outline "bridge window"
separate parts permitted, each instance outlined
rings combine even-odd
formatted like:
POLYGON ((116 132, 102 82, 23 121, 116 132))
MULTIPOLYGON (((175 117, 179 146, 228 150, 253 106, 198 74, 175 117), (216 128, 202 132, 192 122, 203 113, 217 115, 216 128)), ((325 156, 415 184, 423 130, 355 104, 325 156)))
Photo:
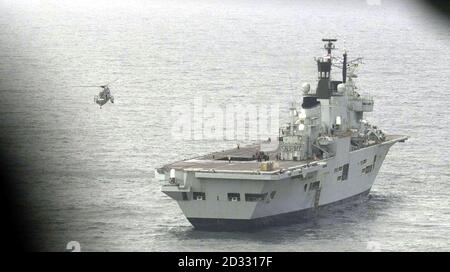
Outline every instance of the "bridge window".
POLYGON ((240 201, 240 193, 228 193, 228 200, 234 202, 240 201))
POLYGON ((196 200, 206 200, 206 194, 203 192, 193 192, 193 199, 196 200))
POLYGON ((267 193, 262 193, 264 194, 245 194, 245 200, 248 202, 253 202, 264 201, 266 199, 267 193))

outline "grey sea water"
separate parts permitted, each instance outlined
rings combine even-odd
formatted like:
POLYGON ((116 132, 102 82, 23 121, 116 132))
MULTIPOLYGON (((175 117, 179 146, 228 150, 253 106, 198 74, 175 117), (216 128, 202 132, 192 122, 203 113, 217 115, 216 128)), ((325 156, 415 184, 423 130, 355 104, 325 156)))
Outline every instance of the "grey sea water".
POLYGON ((20 176, 21 196, 16 203, 26 208, 42 250, 63 251, 69 241, 78 241, 83 251, 330 251, 397 250, 450 251, 450 164, 449 155, 450 109, 448 105, 450 64, 448 22, 413 1, 250 1, 145 1, 0 1, 0 138, 5 149, 14 159, 9 162, 11 172, 20 176), (367 115, 367 119, 389 133, 410 135, 409 141, 392 147, 368 199, 322 212, 308 223, 272 228, 250 233, 212 233, 193 230, 175 202, 160 192, 160 183, 154 179, 153 169, 165 163, 235 146, 236 141, 182 140, 172 136, 171 108, 191 102, 196 96, 220 104, 280 104, 280 119, 286 118, 289 102, 300 97, 300 81, 315 82, 316 69, 313 57, 322 55, 321 38, 337 37, 339 49, 347 48, 351 57, 364 56, 364 64, 359 71, 358 85, 362 93, 369 93, 375 98, 375 111, 367 115), (73 87, 77 85, 103 84, 118 78, 111 86, 116 102, 100 108, 92 102, 97 90, 73 87))

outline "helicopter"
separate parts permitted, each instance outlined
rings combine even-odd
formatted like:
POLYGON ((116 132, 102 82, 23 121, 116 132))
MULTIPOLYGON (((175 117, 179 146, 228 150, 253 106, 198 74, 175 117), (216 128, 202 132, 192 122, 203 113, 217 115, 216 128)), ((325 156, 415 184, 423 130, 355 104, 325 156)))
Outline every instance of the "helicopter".
POLYGON ((96 85, 80 86, 76 86, 78 87, 89 88, 94 87, 98 87, 103 89, 99 92, 99 94, 94 96, 94 103, 98 104, 100 107, 100 108, 109 101, 111 101, 111 103, 114 103, 114 97, 111 93, 109 86, 109 85, 117 80, 117 79, 113 81, 106 84, 97 86, 96 85))

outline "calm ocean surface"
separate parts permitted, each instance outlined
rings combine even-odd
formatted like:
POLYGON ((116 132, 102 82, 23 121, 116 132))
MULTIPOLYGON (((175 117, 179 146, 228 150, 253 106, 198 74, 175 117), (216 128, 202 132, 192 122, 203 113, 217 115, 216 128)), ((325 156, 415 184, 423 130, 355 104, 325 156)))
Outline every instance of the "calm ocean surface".
POLYGON ((449 24, 412 1, 263 1, 0 1, 0 140, 14 158, 10 163, 10 170, 22 177, 19 184, 23 194, 16 202, 30 210, 28 216, 39 227, 34 230, 42 250, 63 251, 69 241, 79 241, 82 251, 288 251, 441 250, 450 251, 450 124, 449 89, 450 83, 449 24), (173 138, 171 108, 192 102, 196 96, 218 104, 281 105, 280 119, 285 120, 290 101, 300 98, 299 86, 302 81, 315 83, 316 67, 313 57, 322 55, 321 38, 338 37, 337 48, 348 48, 350 57, 364 56, 364 64, 359 70, 357 82, 361 93, 369 93, 375 98, 375 110, 365 117, 388 133, 410 135, 406 144, 396 144, 388 155, 369 197, 361 201, 326 210, 308 223, 273 228, 251 233, 213 233, 193 230, 175 202, 160 192, 160 183, 154 179, 154 169, 169 162, 235 146, 236 141, 184 140, 173 138), (75 88, 76 85, 99 85, 117 79, 110 87, 117 103, 100 108, 92 102, 97 89, 75 88))

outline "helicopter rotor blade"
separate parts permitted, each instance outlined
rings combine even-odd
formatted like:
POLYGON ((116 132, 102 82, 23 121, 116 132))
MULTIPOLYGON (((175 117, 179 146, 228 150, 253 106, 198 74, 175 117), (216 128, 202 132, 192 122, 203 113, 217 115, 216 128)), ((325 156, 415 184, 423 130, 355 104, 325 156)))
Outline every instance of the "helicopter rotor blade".
POLYGON ((106 84, 102 85, 103 86, 107 86, 114 82, 116 82, 119 78, 114 79, 116 80, 111 81, 106 84))
POLYGON ((114 82, 116 82, 116 81, 120 79, 118 78, 114 79, 116 80, 111 81, 106 84, 98 85, 81 85, 71 86, 74 87, 80 87, 84 88, 93 87, 103 88, 107 87, 114 82))

